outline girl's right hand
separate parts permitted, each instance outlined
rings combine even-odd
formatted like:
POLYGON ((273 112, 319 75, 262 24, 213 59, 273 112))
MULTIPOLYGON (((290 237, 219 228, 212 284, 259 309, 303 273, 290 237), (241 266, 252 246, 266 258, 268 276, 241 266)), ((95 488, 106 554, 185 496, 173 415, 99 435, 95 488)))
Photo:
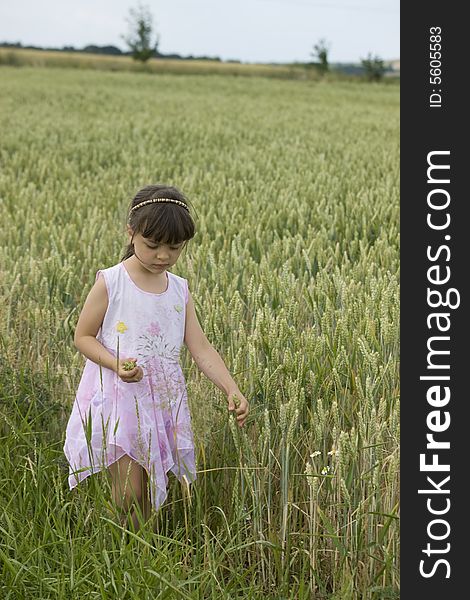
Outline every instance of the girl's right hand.
POLYGON ((118 368, 117 374, 123 382, 128 383, 140 382, 143 377, 143 370, 140 366, 136 366, 130 370, 123 367, 129 366, 129 362, 137 362, 137 358, 126 358, 124 359, 119 359, 118 368))

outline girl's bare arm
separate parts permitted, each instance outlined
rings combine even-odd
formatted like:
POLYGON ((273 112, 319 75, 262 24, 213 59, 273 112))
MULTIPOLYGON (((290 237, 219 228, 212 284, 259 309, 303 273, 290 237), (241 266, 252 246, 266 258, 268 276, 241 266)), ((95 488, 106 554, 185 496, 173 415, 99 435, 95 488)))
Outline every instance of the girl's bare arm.
POLYGON ((242 394, 230 374, 217 350, 213 347, 205 335, 200 325, 196 314, 192 297, 188 290, 188 301, 186 307, 186 315, 185 334, 184 341, 199 369, 222 391, 228 395, 233 392, 242 394))
POLYGON ((116 372, 117 364, 117 360, 96 338, 103 321, 108 305, 108 297, 104 278, 101 274, 88 294, 78 320, 74 337, 74 344, 79 351, 88 358, 97 364, 112 370, 116 372))

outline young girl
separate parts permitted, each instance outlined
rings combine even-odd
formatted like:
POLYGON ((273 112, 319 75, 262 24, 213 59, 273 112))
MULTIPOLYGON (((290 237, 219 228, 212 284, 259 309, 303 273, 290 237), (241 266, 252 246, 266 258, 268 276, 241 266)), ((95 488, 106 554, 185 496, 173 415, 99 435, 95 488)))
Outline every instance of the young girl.
POLYGON ((199 324, 187 280, 171 272, 188 240, 195 236, 195 227, 186 198, 177 188, 161 185, 149 185, 140 190, 132 201, 128 211, 127 228, 130 243, 121 261, 113 266, 97 271, 95 283, 86 299, 76 327, 74 344, 87 359, 67 426, 64 452, 70 465, 69 484, 70 490, 88 476, 107 467, 111 476, 113 500, 124 516, 132 507, 132 521, 136 531, 139 525, 136 509, 137 504, 145 520, 149 518, 152 504, 157 511, 167 496, 167 472, 171 469, 181 483, 196 480, 194 444, 184 376, 179 361, 180 349, 184 341, 200 370, 227 395, 229 411, 236 411, 238 426, 243 426, 249 411, 248 403, 232 378, 219 354, 208 341, 199 324), (150 499, 146 492, 150 485, 150 499))

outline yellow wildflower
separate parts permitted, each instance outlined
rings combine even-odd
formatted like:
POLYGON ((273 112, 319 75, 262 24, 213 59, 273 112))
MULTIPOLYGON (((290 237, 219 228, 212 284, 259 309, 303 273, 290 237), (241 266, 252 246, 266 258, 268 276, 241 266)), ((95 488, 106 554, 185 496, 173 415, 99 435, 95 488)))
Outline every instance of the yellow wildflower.
POLYGON ((123 333, 129 328, 123 323, 125 322, 120 321, 117 324, 116 329, 119 333, 123 333))

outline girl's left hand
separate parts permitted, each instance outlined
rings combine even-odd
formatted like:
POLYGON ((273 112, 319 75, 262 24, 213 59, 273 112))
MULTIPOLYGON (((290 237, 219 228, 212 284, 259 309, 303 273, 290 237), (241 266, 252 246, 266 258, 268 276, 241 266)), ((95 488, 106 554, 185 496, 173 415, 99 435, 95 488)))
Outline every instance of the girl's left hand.
POLYGON ((237 420, 240 427, 244 426, 245 421, 249 412, 249 404, 248 402, 241 392, 237 389, 228 393, 228 410, 231 411, 235 410, 237 420))

